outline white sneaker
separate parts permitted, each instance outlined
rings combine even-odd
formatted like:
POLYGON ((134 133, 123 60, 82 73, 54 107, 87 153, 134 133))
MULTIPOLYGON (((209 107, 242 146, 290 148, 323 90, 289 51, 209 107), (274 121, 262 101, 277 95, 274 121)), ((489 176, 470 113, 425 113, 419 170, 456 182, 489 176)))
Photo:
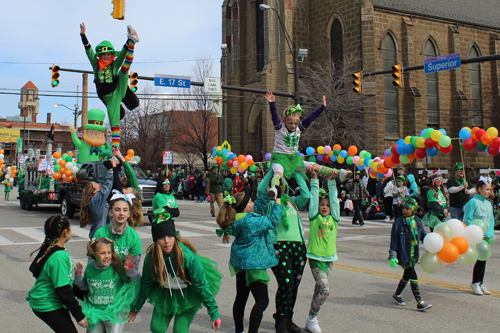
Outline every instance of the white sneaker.
POLYGON ((343 182, 348 178, 352 176, 352 171, 343 169, 340 169, 339 172, 339 178, 341 182, 343 182))
POLYGON ((271 187, 268 191, 267 193, 268 195, 269 200, 275 200, 277 196, 278 195, 277 190, 275 187, 271 187))
POLYGON ((474 293, 474 294, 479 295, 484 295, 483 291, 480 289, 482 289, 479 282, 475 283, 473 283, 470 285, 474 293))
POLYGON ((481 285, 480 288, 483 294, 485 295, 489 295, 492 293, 483 285, 481 285))
POLYGON ((127 27, 127 37, 135 43, 138 43, 140 41, 138 36, 133 34, 134 30, 129 24, 127 27))
POLYGON ((315 317, 312 319, 309 317, 307 320, 305 327, 306 330, 313 333, 320 333, 322 332, 318 321, 316 317, 315 317))

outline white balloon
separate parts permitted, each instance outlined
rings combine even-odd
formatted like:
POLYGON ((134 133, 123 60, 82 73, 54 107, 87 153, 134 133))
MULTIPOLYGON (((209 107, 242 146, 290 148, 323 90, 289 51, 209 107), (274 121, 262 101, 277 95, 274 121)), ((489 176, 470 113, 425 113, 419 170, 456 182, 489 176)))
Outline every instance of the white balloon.
POLYGON ((0 154, 0 159, 4 159, 4 154, 0 154))
POLYGON ((444 260, 439 259, 440 261, 440 268, 443 268, 447 266, 449 264, 443 261, 444 260))
POLYGON ((79 170, 80 169, 76 166, 73 166, 71 169, 71 170, 73 174, 77 174, 79 170))
POLYGON ((73 165, 71 162, 67 162, 65 166, 66 169, 72 169, 73 165))
POLYGON ((433 232, 429 233, 428 233, 424 239, 424 246, 427 251, 431 253, 435 253, 439 252, 442 248, 444 244, 444 240, 443 240, 442 236, 437 233, 433 232))
POLYGON ((483 232, 481 228, 479 226, 475 225, 469 225, 464 229, 463 238, 466 239, 470 246, 471 245, 475 245, 479 243, 483 238, 483 232))
POLYGON ((14 182, 14 178, 10 178, 9 180, 12 184, 14 182))
POLYGON ((452 228, 453 232, 453 237, 462 237, 464 232, 465 227, 461 221, 457 219, 451 219, 446 222, 452 228))

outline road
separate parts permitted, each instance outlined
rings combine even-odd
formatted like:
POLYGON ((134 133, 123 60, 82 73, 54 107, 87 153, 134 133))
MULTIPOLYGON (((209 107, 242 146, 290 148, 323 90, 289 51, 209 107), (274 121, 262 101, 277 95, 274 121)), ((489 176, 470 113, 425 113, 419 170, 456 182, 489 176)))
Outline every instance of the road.
MULTIPOLYGON (((500 240, 493 244, 493 256, 487 262, 485 284, 492 292, 492 296, 474 296, 469 287, 473 268, 459 263, 450 264, 434 274, 427 274, 417 265, 422 298, 434 307, 424 313, 417 311, 409 285, 402 293, 407 306, 397 306, 391 298, 402 275, 402 268, 391 269, 387 260, 390 237, 391 224, 380 221, 367 221, 363 227, 351 224, 349 218, 342 218, 339 225, 337 246, 339 259, 336 263, 334 275, 330 282, 330 295, 319 314, 319 322, 324 332, 389 332, 398 331, 451 332, 494 331, 500 326, 498 314, 500 306, 500 240)), ((0 274, 0 298, 3 304, 0 313, 0 332, 50 332, 47 326, 34 315, 25 299, 35 280, 28 271, 30 262, 29 253, 38 247, 43 239, 43 224, 48 217, 58 213, 58 206, 43 206, 33 211, 22 211, 16 198, 16 188, 11 194, 11 201, 3 201, 3 188, 0 192, 0 274)), ((232 317, 232 305, 235 295, 235 279, 229 275, 228 265, 230 246, 221 244, 221 239, 215 235, 215 218, 210 217, 208 204, 183 201, 178 201, 181 214, 175 223, 182 236, 192 241, 200 253, 217 261, 224 276, 221 291, 217 296, 222 322, 221 332, 234 332, 232 317)), ((295 322, 301 326, 305 324, 315 282, 307 266, 300 288, 295 313, 295 322)), ((72 221, 73 238, 66 246, 75 261, 86 263, 85 244, 89 230, 79 228, 78 213, 72 221)), ((276 290, 276 282, 270 271, 271 279, 269 290, 271 303, 264 314, 260 332, 274 332, 274 297, 276 290)), ((152 309, 152 305, 146 304, 134 323, 125 325, 125 332, 148 332, 152 309)), ((210 322, 205 309, 201 309, 191 327, 191 332, 210 332, 210 322)), ((143 255, 152 242, 149 222, 137 229, 142 239, 143 255)), ((304 228, 308 234, 307 213, 301 212, 304 228)), ((250 297, 247 309, 247 319, 254 300, 250 297)))

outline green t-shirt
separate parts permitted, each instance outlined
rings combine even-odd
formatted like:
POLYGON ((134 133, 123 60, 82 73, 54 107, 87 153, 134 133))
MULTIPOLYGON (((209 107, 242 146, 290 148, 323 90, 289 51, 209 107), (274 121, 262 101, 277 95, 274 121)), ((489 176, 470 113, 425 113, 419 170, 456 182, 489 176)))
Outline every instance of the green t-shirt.
POLYGON ((28 296, 29 303, 32 309, 39 312, 49 312, 65 307, 56 293, 56 288, 62 287, 68 285, 73 286, 75 275, 73 263, 69 254, 66 250, 60 250, 53 253, 45 263, 39 276, 36 280, 34 287, 29 291, 28 296))
POLYGON ((178 208, 178 206, 175 197, 172 195, 167 194, 158 192, 155 196, 154 195, 152 206, 153 204, 153 211, 154 211, 159 208, 163 208, 163 207, 167 206, 171 208, 178 208))
POLYGON ((106 237, 114 241, 114 245, 115 251, 122 261, 124 261, 127 254, 136 255, 142 255, 142 245, 140 237, 137 233, 133 228, 127 226, 125 232, 121 235, 116 235, 111 232, 111 224, 102 227, 95 232, 94 238, 106 237))
POLYGON ((89 263, 86 268, 84 275, 84 280, 89 288, 88 301, 96 307, 96 308, 103 309, 108 305, 113 303, 114 298, 117 293, 125 283, 124 277, 117 274, 111 265, 104 269, 97 269, 93 264, 89 263))
POLYGON ((288 219, 289 227, 287 228, 285 224, 283 218, 277 228, 277 235, 278 233, 277 241, 288 241, 305 242, 301 219, 295 206, 291 201, 288 201, 286 214, 288 219))
MULTIPOLYGON (((436 197, 436 192, 432 189, 427 192, 427 199, 428 203, 435 201, 438 202, 444 209, 446 206, 446 198, 442 193, 440 189, 438 189, 437 195, 436 197)), ((443 216, 443 214, 438 214, 431 209, 430 208, 430 213, 434 215, 443 216)))
POLYGON ((332 258, 337 252, 336 248, 337 224, 334 220, 332 215, 330 215, 323 217, 318 213, 314 219, 310 220, 309 241, 307 249, 307 256, 321 261, 318 257, 322 257, 332 258))

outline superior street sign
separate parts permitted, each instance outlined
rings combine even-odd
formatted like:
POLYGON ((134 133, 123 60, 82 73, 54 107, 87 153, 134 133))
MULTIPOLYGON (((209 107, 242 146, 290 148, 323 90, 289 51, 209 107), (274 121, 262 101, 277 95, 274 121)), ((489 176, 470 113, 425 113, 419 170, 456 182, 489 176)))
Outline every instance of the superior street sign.
POLYGON ((424 71, 426 74, 436 72, 454 69, 461 67, 461 60, 460 53, 451 54, 427 59, 424 60, 424 71))
POLYGON ((154 85, 157 86, 175 87, 182 88, 190 88, 191 84, 191 78, 188 76, 167 75, 163 74, 155 74, 154 77, 154 85))

